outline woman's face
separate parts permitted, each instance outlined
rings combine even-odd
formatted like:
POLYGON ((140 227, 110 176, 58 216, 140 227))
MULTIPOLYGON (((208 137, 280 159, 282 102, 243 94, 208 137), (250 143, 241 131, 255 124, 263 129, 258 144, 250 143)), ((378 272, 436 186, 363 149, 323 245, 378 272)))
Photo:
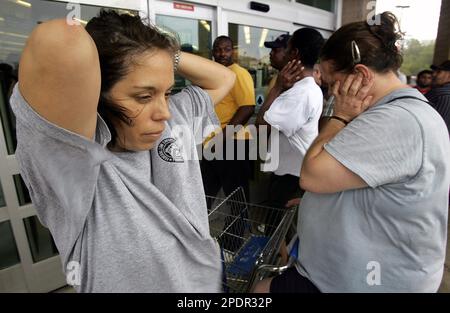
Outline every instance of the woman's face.
POLYGON ((171 116, 168 106, 168 97, 174 84, 173 63, 173 59, 169 52, 162 50, 154 50, 133 57, 132 65, 130 65, 129 72, 125 77, 113 86, 109 95, 114 103, 126 109, 125 114, 131 118, 131 126, 119 120, 113 121, 117 134, 116 146, 111 149, 117 151, 129 150, 130 151, 139 151, 150 150, 155 144, 160 137, 165 128, 165 123, 171 116))
POLYGON ((324 84, 328 85, 330 89, 331 89, 334 84, 338 81, 340 81, 341 85, 345 82, 347 75, 343 73, 334 71, 333 65, 331 61, 322 61, 319 66, 320 67, 321 79, 323 83, 324 84))

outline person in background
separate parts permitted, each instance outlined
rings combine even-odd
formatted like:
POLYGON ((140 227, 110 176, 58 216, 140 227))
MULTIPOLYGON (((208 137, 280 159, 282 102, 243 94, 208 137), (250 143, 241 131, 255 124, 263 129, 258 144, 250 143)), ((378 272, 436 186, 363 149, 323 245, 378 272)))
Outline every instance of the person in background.
POLYGON ((328 85, 322 80, 322 76, 319 64, 315 64, 314 69, 313 76, 316 82, 319 86, 321 88, 324 99, 323 104, 323 108, 321 117, 319 121, 319 131, 321 130, 333 115, 333 108, 334 98, 331 94, 330 96, 330 91, 328 85))
POLYGON ((433 78, 433 71, 429 70, 424 70, 417 74, 417 82, 415 88, 421 92, 423 94, 424 94, 428 93, 431 89, 433 78))
MULTIPOLYGON (((282 34, 273 41, 268 41, 264 42, 264 46, 271 49, 270 56, 270 62, 271 66, 278 71, 281 71, 286 64, 286 50, 290 36, 289 34, 282 34)), ((271 79, 267 87, 266 98, 270 91, 274 86, 276 82, 277 76, 279 74, 275 74, 271 79)))
POLYGON ((420 92, 402 83, 396 74, 402 63, 402 56, 396 47, 396 42, 401 38, 396 17, 386 11, 380 17, 381 24, 370 25, 365 21, 348 24, 339 29, 327 41, 320 55, 321 76, 331 87, 335 98, 334 113, 306 154, 300 173, 300 186, 307 191, 300 204, 297 227, 299 239, 298 259, 294 267, 279 276, 262 281, 256 287, 256 292, 309 292, 313 293, 356 292, 436 292, 440 286, 444 270, 447 233, 450 175, 450 144, 445 123, 420 92))
POLYGON ((448 60, 439 65, 432 65, 431 67, 433 70, 433 75, 432 90, 425 95, 427 99, 431 102, 432 107, 437 110, 444 120, 450 133, 450 60, 448 60))
MULTIPOLYGON (((279 157, 279 167, 272 172, 270 181, 268 207, 285 208, 289 200, 299 197, 302 193, 298 184, 300 170, 304 155, 318 134, 318 122, 323 108, 323 97, 321 89, 316 83, 313 76, 313 70, 324 42, 322 35, 316 30, 309 28, 303 28, 294 32, 288 43, 286 54, 286 65, 279 75, 275 84, 257 116, 257 125, 271 127, 271 137, 275 131, 279 131, 279 147, 270 146, 270 151, 276 153, 274 149, 278 149, 279 157), (297 79, 290 85, 284 85, 285 73, 297 79), (298 72, 298 74, 288 74, 298 72)), ((277 217, 269 217, 265 225, 277 225, 279 221, 277 217)), ((271 234, 273 227, 267 226, 266 234, 271 234)))
POLYGON ((323 85, 321 72, 320 69, 320 65, 316 63, 314 66, 313 71, 313 77, 317 85, 322 88, 323 85))
MULTIPOLYGON (((248 135, 243 128, 254 113, 255 101, 254 82, 249 72, 244 68, 235 63, 233 56, 234 45, 232 39, 226 36, 220 36, 214 41, 212 53, 215 61, 231 70, 236 76, 236 80, 233 86, 225 98, 216 105, 215 111, 220 121, 222 132, 221 136, 217 136, 207 141, 205 144, 210 144, 214 141, 215 149, 221 149, 223 157, 223 159, 218 159, 208 160, 204 158, 201 162, 202 175, 206 195, 215 197, 220 189, 223 189, 225 196, 229 195, 239 187, 243 188, 246 199, 250 200, 249 181, 251 173, 251 168, 248 153, 248 135), (234 146, 234 152, 233 159, 226 159, 226 141, 231 141, 234 146), (242 127, 241 130, 230 138, 227 137, 226 126, 242 127), (246 148, 243 154, 238 150, 242 147, 246 148), (245 155, 244 159, 239 158, 240 155, 245 155), (244 141, 244 145, 240 144, 244 141)), ((239 244, 239 240, 233 240, 241 236, 244 227, 242 219, 235 223, 229 228, 227 227, 233 218, 227 218, 224 229, 228 229, 228 233, 233 235, 222 236, 222 245, 229 250, 234 250, 239 244)), ((237 206, 232 214, 237 215, 242 213, 237 206)))

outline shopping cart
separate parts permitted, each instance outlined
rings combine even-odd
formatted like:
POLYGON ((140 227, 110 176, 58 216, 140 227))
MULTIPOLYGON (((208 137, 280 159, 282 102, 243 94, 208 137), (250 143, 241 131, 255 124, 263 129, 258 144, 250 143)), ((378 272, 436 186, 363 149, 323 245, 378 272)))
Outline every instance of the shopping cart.
POLYGON ((282 209, 262 206, 247 203, 243 189, 239 188, 224 199, 206 196, 209 210, 209 217, 210 229, 212 237, 217 239, 221 248, 221 253, 223 268, 223 291, 230 293, 244 293, 252 290, 256 282, 266 277, 269 272, 281 272, 287 267, 279 267, 280 259, 278 253, 295 214, 296 208, 282 209), (280 221, 276 224, 271 224, 266 221, 280 221))

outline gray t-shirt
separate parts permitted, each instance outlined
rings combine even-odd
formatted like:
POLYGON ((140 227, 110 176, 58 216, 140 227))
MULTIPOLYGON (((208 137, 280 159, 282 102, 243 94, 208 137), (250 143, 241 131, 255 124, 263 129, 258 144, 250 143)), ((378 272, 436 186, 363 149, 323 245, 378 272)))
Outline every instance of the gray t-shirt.
POLYGON ((447 234, 448 201, 450 178, 450 144, 445 124, 437 112, 428 104, 419 100, 409 99, 399 100, 389 103, 392 99, 404 96, 413 96, 426 100, 416 89, 401 89, 388 95, 342 130, 332 141, 325 145, 325 150, 346 167, 361 177, 371 187, 330 194, 307 193, 302 201, 298 216, 299 254, 298 271, 313 282, 323 292, 437 292, 443 275, 447 234))
POLYGON ((98 117, 95 142, 50 123, 40 116, 27 104, 16 86, 10 102, 17 118, 17 133, 18 143, 16 154, 22 176, 27 186, 41 222, 50 229, 61 256, 64 271, 76 282, 76 264, 80 266, 78 292, 219 292, 221 283, 221 265, 218 244, 210 237, 205 198, 198 161, 185 158, 195 149, 195 141, 179 141, 173 130, 180 126, 193 132, 208 124, 219 125, 211 99, 207 93, 198 87, 188 87, 178 94, 171 97, 169 105, 173 117, 167 123, 163 135, 152 150, 141 152, 112 153, 105 148, 111 136, 103 120, 98 117))

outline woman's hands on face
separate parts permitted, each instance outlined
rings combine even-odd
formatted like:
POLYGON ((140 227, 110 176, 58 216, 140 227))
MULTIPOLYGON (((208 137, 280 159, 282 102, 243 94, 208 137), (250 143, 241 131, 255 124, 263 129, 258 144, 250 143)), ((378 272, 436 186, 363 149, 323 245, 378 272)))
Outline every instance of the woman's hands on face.
POLYGON ((282 91, 288 90, 297 82, 303 77, 302 73, 304 69, 300 61, 294 60, 288 62, 286 66, 282 69, 278 75, 276 83, 277 88, 278 88, 282 91))
POLYGON ((335 98, 334 111, 334 115, 344 119, 349 122, 361 114, 369 108, 373 97, 368 95, 373 85, 373 81, 369 83, 368 79, 364 79, 362 74, 358 73, 359 74, 349 74, 342 85, 340 81, 336 81, 332 89, 332 93, 335 98))

